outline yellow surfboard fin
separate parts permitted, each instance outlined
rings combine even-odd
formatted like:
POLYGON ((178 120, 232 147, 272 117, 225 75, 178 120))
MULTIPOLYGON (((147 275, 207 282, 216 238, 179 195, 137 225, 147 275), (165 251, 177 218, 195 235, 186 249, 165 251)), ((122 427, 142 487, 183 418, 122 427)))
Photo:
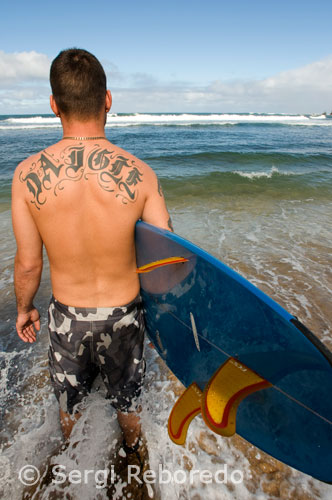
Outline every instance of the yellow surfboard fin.
POLYGON ((218 434, 225 436, 232 436, 236 431, 236 414, 239 403, 247 396, 252 393, 271 386, 271 384, 243 364, 233 358, 229 358, 215 373, 206 386, 204 390, 202 401, 202 415, 205 422, 209 428, 218 434))
POLYGON ((200 413, 208 427, 216 433, 223 436, 232 436, 236 431, 236 415, 238 406, 245 397, 254 392, 270 387, 271 384, 242 363, 230 357, 215 373, 211 378, 202 392, 196 383, 192 383, 179 398, 172 409, 168 422, 168 429, 169 435, 173 442, 177 444, 184 444, 189 426, 193 418, 200 413))
POLYGON ((146 264, 136 269, 136 272, 140 274, 150 272, 154 270, 163 266, 174 264, 187 262, 189 259, 182 257, 178 257, 174 256, 176 257, 170 257, 156 261, 146 264))
POLYGON ((185 443, 187 432, 192 419, 201 412, 201 408, 202 392, 196 383, 192 383, 179 398, 172 409, 168 422, 168 432, 170 437, 173 442, 180 445, 185 443))

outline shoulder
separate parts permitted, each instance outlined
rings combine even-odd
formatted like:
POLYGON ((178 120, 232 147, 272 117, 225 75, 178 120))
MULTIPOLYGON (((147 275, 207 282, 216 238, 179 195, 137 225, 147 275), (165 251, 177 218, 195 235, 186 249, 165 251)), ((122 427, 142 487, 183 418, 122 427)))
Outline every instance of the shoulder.
POLYGON ((42 171, 46 169, 52 161, 58 164, 58 160, 56 160, 59 148, 58 143, 56 143, 28 157, 17 165, 16 169, 14 173, 14 182, 19 181, 24 183, 26 179, 41 177, 42 171))
POLYGON ((30 156, 19 163, 16 168, 14 173, 13 180, 13 186, 18 185, 24 185, 26 179, 28 175, 37 170, 39 161, 42 153, 42 151, 30 156))
POLYGON ((14 174, 12 184, 12 195, 13 199, 23 199, 27 200, 31 195, 36 196, 41 191, 42 181, 43 183, 41 167, 43 162, 43 155, 47 154, 45 150, 42 150, 28 157, 17 165, 14 174))

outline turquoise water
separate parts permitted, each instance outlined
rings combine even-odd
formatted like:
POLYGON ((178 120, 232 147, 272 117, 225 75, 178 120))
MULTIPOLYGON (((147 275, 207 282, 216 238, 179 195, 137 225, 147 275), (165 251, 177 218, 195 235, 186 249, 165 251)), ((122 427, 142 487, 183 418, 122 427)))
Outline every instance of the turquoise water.
MULTIPOLYGON (((332 121, 323 116, 238 114, 127 114, 109 116, 106 133, 109 140, 143 159, 156 171, 161 181, 176 232, 208 251, 243 275, 306 324, 331 350, 332 235, 332 121)), ((47 264, 36 302, 42 314, 42 331, 37 344, 30 346, 23 344, 15 334, 15 300, 13 292, 13 262, 15 247, 10 218, 10 184, 15 167, 21 160, 60 139, 62 135, 59 119, 49 116, 0 116, 0 226, 2 235, 0 249, 0 301, 1 325, 0 348, 2 427, 0 431, 1 449, 15 467, 26 462, 37 441, 45 441, 45 449, 34 454, 41 462, 52 452, 52 445, 48 443, 44 432, 53 433, 55 441, 61 439, 57 421, 57 408, 47 377, 47 342, 46 313, 50 290, 47 264)), ((145 402, 151 413, 145 415, 145 425, 151 444, 151 460, 168 460, 170 456, 183 460, 182 451, 171 449, 165 433, 170 398, 159 385, 165 376, 163 371, 156 377, 153 359, 148 376, 150 387, 145 402), (154 440, 162 440, 166 451, 156 449, 154 440), (156 401, 160 396, 160 408, 156 408, 156 401)), ((234 491, 238 498, 247 498, 238 485, 233 492, 224 487, 222 497, 218 497, 210 484, 204 490, 196 489, 197 498, 233 498, 234 491)), ((100 424, 95 442, 90 443, 90 452, 98 463, 104 435, 100 424)), ((218 441, 227 463, 236 463, 239 450, 218 441)), ((187 447, 186 453, 192 462, 204 469, 209 457, 200 458, 187 447)), ((290 487, 306 483, 305 475, 295 474, 294 481, 287 476, 290 487)), ((17 485, 7 481, 5 493, 14 498, 17 485)), ((93 400, 103 415, 106 411, 103 400, 95 394, 93 400)), ((314 482, 322 498, 328 498, 331 491, 314 482)), ((181 494, 167 491, 160 498, 175 498, 181 494)), ((84 424, 96 418, 91 407, 84 424)), ((200 433, 200 423, 194 423, 193 429, 200 433)), ((108 418, 102 417, 99 422, 105 424, 108 418)), ((260 498, 269 498, 259 490, 260 498)))

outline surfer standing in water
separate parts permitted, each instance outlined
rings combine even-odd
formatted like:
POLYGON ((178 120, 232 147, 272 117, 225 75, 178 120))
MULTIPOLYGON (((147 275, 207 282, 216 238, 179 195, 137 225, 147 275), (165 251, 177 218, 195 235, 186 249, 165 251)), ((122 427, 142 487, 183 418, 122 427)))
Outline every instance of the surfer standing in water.
POLYGON ((12 189, 12 208, 13 226, 17 244, 15 263, 15 289, 17 301, 17 333, 24 342, 34 342, 40 326, 39 312, 32 303, 41 279, 43 260, 42 250, 44 244, 49 258, 53 294, 49 308, 49 364, 51 380, 60 406, 60 421, 65 438, 69 438, 73 425, 81 415, 80 404, 89 391, 97 372, 101 372, 111 402, 117 411, 119 423, 124 435, 124 445, 127 452, 137 449, 140 435, 140 421, 137 401, 143 381, 145 366, 143 355, 144 325, 136 267, 134 231, 136 222, 140 219, 162 228, 171 229, 171 222, 162 191, 156 175, 148 165, 108 141, 104 129, 107 115, 112 105, 111 93, 106 88, 106 77, 102 66, 92 54, 82 49, 70 49, 61 52, 52 62, 50 74, 52 93, 50 104, 55 115, 60 118, 63 129, 63 139, 20 163, 15 172, 12 189))

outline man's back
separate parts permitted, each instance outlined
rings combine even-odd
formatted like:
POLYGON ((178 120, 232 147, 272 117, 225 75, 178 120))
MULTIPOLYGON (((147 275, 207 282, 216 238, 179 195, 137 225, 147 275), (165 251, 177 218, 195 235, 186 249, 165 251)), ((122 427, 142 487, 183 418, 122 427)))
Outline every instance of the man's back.
POLYGON ((53 60, 50 70, 51 95, 50 106, 55 115, 60 118, 64 136, 61 141, 22 162, 15 171, 12 188, 12 218, 17 247, 15 259, 14 282, 17 307, 16 331, 24 342, 36 342, 36 330, 40 330, 40 315, 33 302, 41 279, 44 243, 49 257, 53 292, 49 308, 49 363, 51 380, 60 406, 60 421, 65 438, 69 438, 73 426, 81 414, 77 407, 89 391, 97 368, 101 373, 122 429, 128 452, 136 452, 139 445, 140 423, 137 404, 144 377, 144 321, 136 265, 134 234, 136 220, 142 219, 158 226, 171 229, 171 223, 162 192, 155 174, 146 164, 106 140, 104 127, 112 102, 111 92, 107 90, 105 72, 97 58, 86 50, 74 48, 63 51, 53 60))
POLYGON ((42 240, 46 248, 50 263, 53 293, 60 302, 74 306, 105 307, 125 304, 131 301, 139 292, 134 243, 134 226, 139 218, 161 225, 160 212, 163 216, 165 228, 168 215, 156 176, 146 164, 102 138, 95 140, 82 140, 65 139, 28 159, 18 166, 14 182, 14 190, 23 197, 42 240), (154 211, 158 218, 154 221, 154 211))

